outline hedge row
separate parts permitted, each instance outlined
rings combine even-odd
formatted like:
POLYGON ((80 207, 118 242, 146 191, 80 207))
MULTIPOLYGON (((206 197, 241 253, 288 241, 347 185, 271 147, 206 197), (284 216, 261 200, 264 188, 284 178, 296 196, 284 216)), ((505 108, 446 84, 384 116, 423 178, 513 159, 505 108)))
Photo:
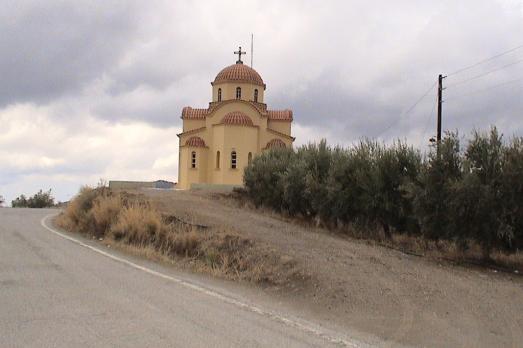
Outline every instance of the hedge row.
POLYGON ((346 148, 328 146, 324 140, 319 143, 300 147, 296 150, 286 149, 273 150, 256 157, 245 170, 244 181, 248 196, 258 206, 263 205, 293 216, 300 216, 306 219, 319 219, 328 226, 355 225, 381 228, 386 236, 396 233, 420 235, 433 240, 443 239, 455 241, 465 248, 470 240, 475 241, 481 245, 487 258, 493 248, 513 252, 523 246, 523 137, 514 137, 507 142, 502 141, 502 137, 494 126, 489 133, 473 132, 466 146, 462 147, 457 133, 447 133, 438 148, 435 144, 428 153, 423 155, 419 151, 400 140, 389 146, 367 139, 354 146, 346 148))

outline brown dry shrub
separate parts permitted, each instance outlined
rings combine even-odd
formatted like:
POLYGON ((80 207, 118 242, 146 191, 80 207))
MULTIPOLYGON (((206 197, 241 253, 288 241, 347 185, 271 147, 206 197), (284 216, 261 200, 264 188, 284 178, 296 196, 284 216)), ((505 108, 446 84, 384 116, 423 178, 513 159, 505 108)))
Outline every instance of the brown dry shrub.
POLYGON ((59 226, 69 230, 73 229, 83 233, 93 233, 93 220, 91 210, 94 201, 100 193, 96 190, 86 186, 84 186, 76 196, 70 201, 65 210, 57 219, 56 221, 59 226))
POLYGON ((150 206, 139 204, 134 204, 127 207, 123 207, 118 215, 116 221, 110 228, 110 236, 116 240, 122 240, 127 243, 140 245, 153 244, 160 234, 164 233, 165 226, 163 224, 160 214, 149 207, 150 206))
POLYGON ((203 237, 204 236, 193 227, 187 227, 180 224, 175 225, 171 224, 166 228, 165 232, 157 242, 158 249, 167 255, 174 256, 196 257, 200 252, 199 248, 203 237))
POLYGON ((94 200, 93 205, 91 211, 94 224, 95 234, 101 236, 105 236, 111 227, 117 220, 121 210, 123 209, 122 200, 120 195, 100 195, 94 200))

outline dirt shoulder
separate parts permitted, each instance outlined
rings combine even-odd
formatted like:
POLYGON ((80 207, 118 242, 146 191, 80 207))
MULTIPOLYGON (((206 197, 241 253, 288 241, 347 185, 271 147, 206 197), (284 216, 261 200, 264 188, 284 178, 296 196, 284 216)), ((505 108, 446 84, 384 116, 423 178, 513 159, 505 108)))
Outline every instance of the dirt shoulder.
POLYGON ((465 268, 409 255, 363 241, 340 237, 323 229, 306 227, 285 221, 275 215, 236 206, 233 201, 221 199, 209 192, 165 191, 145 190, 141 192, 153 200, 162 211, 194 223, 234 229, 246 237, 283 255, 287 255, 311 276, 311 282, 305 286, 301 285, 290 291, 273 287, 265 289, 295 307, 313 312, 322 319, 338 325, 374 335, 391 342, 419 346, 473 346, 490 347, 494 346, 517 347, 523 340, 523 280, 521 276, 499 273, 491 270, 465 268))

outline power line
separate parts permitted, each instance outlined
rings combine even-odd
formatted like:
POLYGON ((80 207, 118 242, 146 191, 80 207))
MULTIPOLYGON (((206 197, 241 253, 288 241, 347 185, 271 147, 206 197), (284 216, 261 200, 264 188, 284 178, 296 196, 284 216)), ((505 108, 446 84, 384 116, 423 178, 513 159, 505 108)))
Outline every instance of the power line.
POLYGON ((483 92, 500 87, 521 81, 523 81, 523 77, 520 77, 520 78, 493 85, 486 88, 481 89, 466 93, 457 95, 446 99, 444 100, 452 100, 457 99, 468 96, 483 92))
MULTIPOLYGON (((428 90, 412 105, 405 111, 400 114, 400 119, 410 113, 434 88, 437 82, 434 82, 428 90)), ((397 123, 397 121, 395 120, 384 129, 376 135, 375 134, 375 138, 376 138, 380 136, 391 128, 392 128, 393 125, 397 123)))
POLYGON ((448 85, 447 88, 449 88, 477 79, 490 74, 494 72, 496 72, 506 68, 520 63, 523 62, 523 59, 520 59, 520 60, 510 63, 495 69, 486 72, 472 77, 464 80, 459 81, 455 83, 448 85))
POLYGON ((429 116, 426 121, 425 127, 422 133, 422 137, 424 137, 426 133, 430 123, 430 121, 433 117, 437 101, 436 97, 434 100, 434 102, 431 111, 431 112, 429 115, 429 116))
POLYGON ((516 47, 488 58, 480 61, 469 66, 462 68, 459 69, 447 75, 448 76, 452 76, 460 73, 478 66, 482 64, 490 61, 507 54, 515 51, 519 49, 523 48, 523 44, 521 45, 516 47))

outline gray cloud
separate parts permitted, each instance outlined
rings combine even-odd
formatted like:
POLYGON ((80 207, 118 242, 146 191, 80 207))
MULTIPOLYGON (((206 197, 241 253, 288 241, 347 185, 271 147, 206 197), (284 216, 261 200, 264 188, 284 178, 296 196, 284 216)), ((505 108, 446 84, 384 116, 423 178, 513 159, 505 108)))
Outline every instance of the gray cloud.
POLYGON ((106 1, 102 3, 88 2, 40 2, 9 1, 3 6, 0 24, 0 73, 2 80, 0 87, 0 105, 21 102, 47 102, 64 94, 72 94, 109 70, 121 57, 124 47, 135 39, 137 22, 136 7, 131 2, 106 1))
MULTIPOLYGON (((157 0, 148 2, 92 1, 59 2, 31 1, 7 1, 0 13, 0 121, 0 157, 4 154, 7 162, 0 169, 0 189, 32 177, 59 183, 61 173, 66 173, 80 184, 93 179, 97 173, 114 176, 139 176, 152 170, 155 159, 145 154, 125 153, 126 147, 99 156, 100 141, 121 141, 96 138, 104 128, 112 130, 103 136, 121 136, 119 128, 123 124, 134 131, 142 125, 151 132, 150 140, 162 133, 162 141, 175 145, 177 136, 165 134, 166 129, 182 125, 179 118, 182 106, 206 107, 210 99, 210 82, 222 68, 234 62, 233 50, 240 44, 248 50, 250 33, 255 32, 254 66, 267 83, 266 100, 271 108, 293 108, 299 136, 318 139, 323 131, 331 142, 349 143, 359 138, 377 136, 386 141, 399 137, 415 144, 424 144, 435 131, 434 90, 408 114, 403 114, 435 81, 439 73, 447 73, 523 43, 523 6, 518 0, 373 1, 248 1, 194 2, 157 0), (17 117, 28 121, 32 116, 46 129, 17 129, 17 117), (62 131, 45 138, 49 141, 63 143, 70 151, 39 141, 38 133, 52 133, 57 127, 62 131), (34 137, 24 142, 2 142, 2 136, 19 138, 18 132, 34 137)), ((522 81, 484 92, 474 92, 523 76, 523 62, 445 91, 444 128, 467 133, 475 127, 484 129, 495 123, 506 135, 523 134, 523 116, 522 81)), ((523 58, 522 49, 448 79, 444 82, 449 85, 523 58)), ((126 140, 131 148, 142 149, 141 136, 126 140)), ((164 157, 169 154, 156 148, 154 153, 164 157)), ((163 162, 173 166, 170 156, 163 162)))

